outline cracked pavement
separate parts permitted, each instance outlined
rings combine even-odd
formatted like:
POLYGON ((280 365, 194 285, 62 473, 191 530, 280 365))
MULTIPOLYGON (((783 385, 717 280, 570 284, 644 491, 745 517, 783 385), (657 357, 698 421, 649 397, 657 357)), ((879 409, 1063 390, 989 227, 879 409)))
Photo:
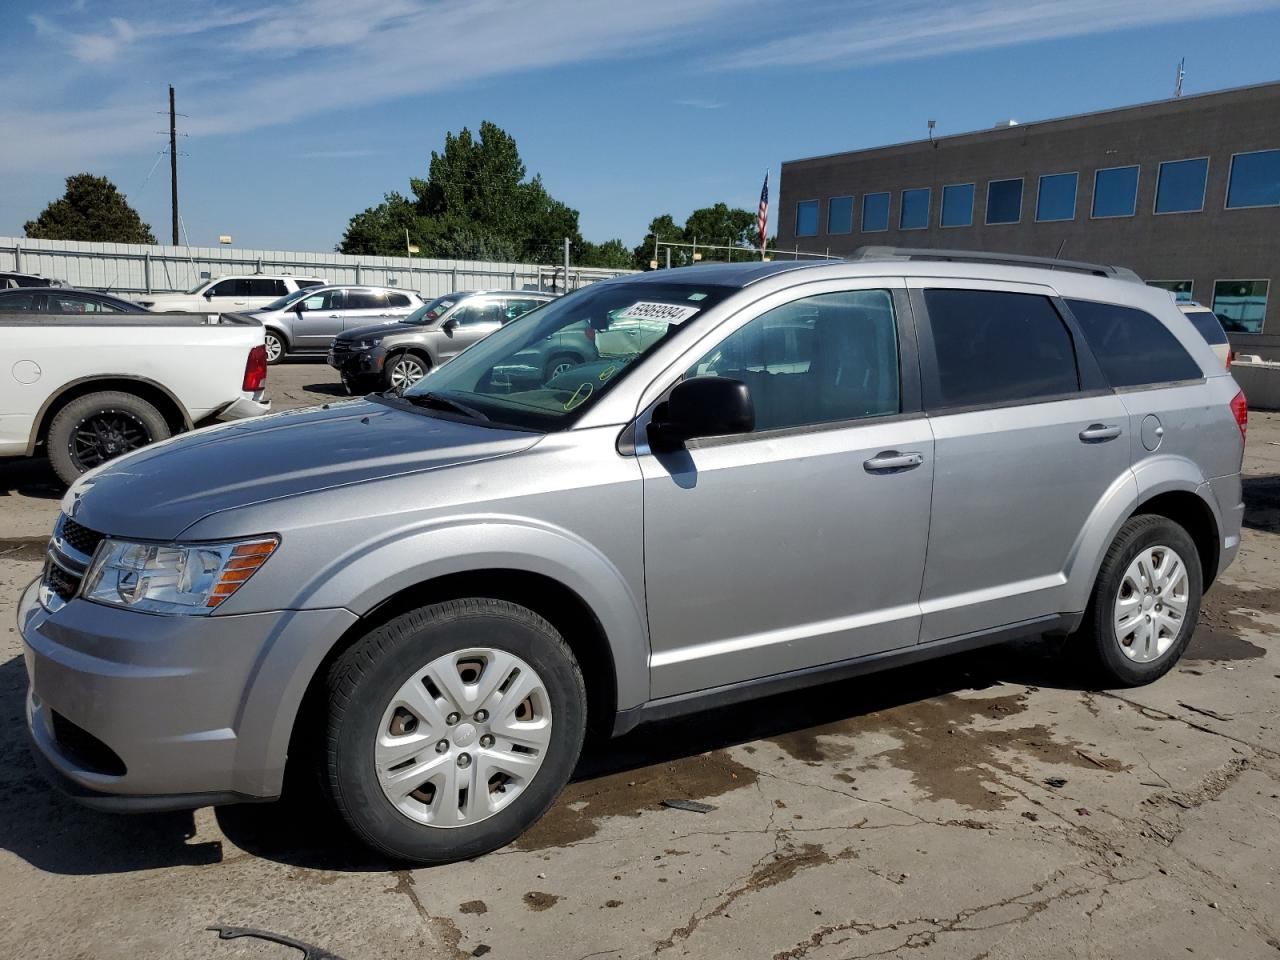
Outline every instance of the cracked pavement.
MULTIPOLYGON (((1246 462, 1246 526, 1240 559, 1210 593, 1189 655, 1160 683, 1131 691, 1089 690, 1053 643, 1025 642, 643 728, 614 743, 589 748, 571 785, 542 823, 511 847, 473 862, 409 871, 372 857, 348 840, 313 795, 280 804, 122 818, 85 811, 49 792, 27 756, 21 727, 25 676, 12 618, 20 589, 32 578, 58 503, 51 476, 43 463, 0 464, 0 943, 25 958, 285 958, 298 952, 256 940, 220 941, 205 928, 215 923, 264 929, 316 945, 349 960, 388 958, 756 958, 833 960, 874 957, 949 958, 1280 957, 1280 547, 1280 414, 1253 413, 1246 462), (705 800, 716 808, 704 814, 662 807, 662 799, 705 800)), ((277 409, 340 396, 332 371, 320 363, 289 363, 270 373, 277 409)))

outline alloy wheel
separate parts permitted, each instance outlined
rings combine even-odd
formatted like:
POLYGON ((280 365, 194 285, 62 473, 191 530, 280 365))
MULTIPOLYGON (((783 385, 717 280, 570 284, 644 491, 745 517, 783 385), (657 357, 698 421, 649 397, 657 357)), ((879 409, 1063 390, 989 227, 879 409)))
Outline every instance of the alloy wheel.
POLYGON ((152 439, 151 433, 142 420, 128 412, 116 410, 105 410, 89 416, 76 425, 71 434, 69 452, 74 465, 82 472, 150 443, 152 439))
POLYGON ((393 363, 389 377, 392 388, 401 391, 417 383, 425 374, 425 370, 421 362, 411 356, 401 356, 393 363))

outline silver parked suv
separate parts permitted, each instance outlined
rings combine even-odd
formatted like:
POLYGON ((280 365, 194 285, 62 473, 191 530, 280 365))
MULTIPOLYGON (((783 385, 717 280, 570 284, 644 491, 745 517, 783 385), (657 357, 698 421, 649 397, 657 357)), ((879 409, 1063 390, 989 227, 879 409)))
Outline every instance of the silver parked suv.
POLYGON ((624 277, 590 286, 510 323, 406 391, 199 431, 116 460, 86 475, 67 492, 43 577, 25 592, 18 614, 29 674, 29 727, 50 778, 87 803, 107 809, 156 809, 278 797, 288 762, 317 765, 332 801, 358 836, 387 855, 425 863, 469 858, 509 842, 546 810, 573 772, 588 725, 619 734, 642 722, 1037 633, 1079 633, 1074 647, 1107 686, 1150 683, 1172 667, 1195 629, 1202 592, 1237 554, 1246 405, 1235 383, 1169 297, 1119 270, 1053 261, 1039 267, 973 256, 891 253, 855 262, 714 265, 624 277), (572 329, 598 348, 580 363, 513 377, 537 346, 572 329))

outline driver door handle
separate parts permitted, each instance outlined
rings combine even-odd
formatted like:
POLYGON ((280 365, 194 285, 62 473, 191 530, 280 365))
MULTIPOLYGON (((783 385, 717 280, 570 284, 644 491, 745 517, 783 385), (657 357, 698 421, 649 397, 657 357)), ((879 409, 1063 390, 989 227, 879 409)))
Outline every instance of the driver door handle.
POLYGON ((1081 431, 1079 435, 1080 440, 1087 443, 1108 441, 1117 438, 1121 435, 1121 426, 1095 423, 1081 431))
POLYGON ((874 457, 864 461, 864 469, 868 472, 883 472, 900 471, 914 468, 923 464, 924 460, 923 455, 917 452, 909 452, 885 451, 874 457))

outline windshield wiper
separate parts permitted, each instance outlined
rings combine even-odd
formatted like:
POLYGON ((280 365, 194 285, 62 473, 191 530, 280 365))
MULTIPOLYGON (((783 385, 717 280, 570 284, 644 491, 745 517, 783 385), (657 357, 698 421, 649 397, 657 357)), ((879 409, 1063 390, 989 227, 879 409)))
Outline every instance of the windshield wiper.
POLYGON ((465 415, 477 420, 486 421, 490 420, 489 416, 479 410, 438 393, 427 392, 419 394, 399 394, 398 398, 416 406, 431 407, 448 410, 465 415))

